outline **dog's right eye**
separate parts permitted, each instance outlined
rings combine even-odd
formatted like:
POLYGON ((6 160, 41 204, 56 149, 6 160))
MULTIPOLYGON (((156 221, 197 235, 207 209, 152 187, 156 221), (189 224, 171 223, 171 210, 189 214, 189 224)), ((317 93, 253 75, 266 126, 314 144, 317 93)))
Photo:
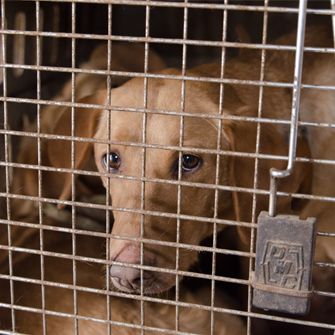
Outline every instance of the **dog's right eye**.
POLYGON ((121 163, 121 159, 119 154, 116 152, 108 152, 110 153, 106 153, 102 158, 102 163, 106 170, 112 172, 116 172, 119 168, 121 163))

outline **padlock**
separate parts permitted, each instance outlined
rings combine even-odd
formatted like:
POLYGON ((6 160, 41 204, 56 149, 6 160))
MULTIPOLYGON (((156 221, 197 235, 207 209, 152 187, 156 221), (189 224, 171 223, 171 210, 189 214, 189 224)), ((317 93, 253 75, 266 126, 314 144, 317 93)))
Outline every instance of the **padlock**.
POLYGON ((256 250, 255 271, 252 275, 253 297, 253 305, 259 308, 302 315, 308 313, 310 304, 311 289, 312 269, 314 255, 316 231, 315 226, 315 218, 309 218, 304 221, 293 215, 279 215, 272 217, 266 212, 261 212, 258 219, 256 250))

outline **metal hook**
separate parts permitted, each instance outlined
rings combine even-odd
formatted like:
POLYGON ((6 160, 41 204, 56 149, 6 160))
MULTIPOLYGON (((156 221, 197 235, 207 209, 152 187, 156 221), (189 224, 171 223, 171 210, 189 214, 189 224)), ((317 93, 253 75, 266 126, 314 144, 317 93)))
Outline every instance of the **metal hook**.
POLYGON ((277 189, 277 178, 284 178, 290 176, 292 173, 296 157, 297 136, 298 132, 298 125, 300 106, 301 83, 302 77, 303 57, 306 17, 307 0, 300 0, 299 5, 297 34, 294 76, 292 105, 291 114, 290 130, 289 149, 288 162, 286 170, 280 170, 273 168, 270 171, 270 188, 269 211, 270 216, 276 216, 277 189))

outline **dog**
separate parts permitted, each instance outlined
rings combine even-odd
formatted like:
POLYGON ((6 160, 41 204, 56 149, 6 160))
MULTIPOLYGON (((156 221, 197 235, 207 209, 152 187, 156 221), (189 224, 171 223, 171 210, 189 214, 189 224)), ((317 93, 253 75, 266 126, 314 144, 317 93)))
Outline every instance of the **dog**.
MULTIPOLYGON (((75 318, 70 316, 74 314, 73 268, 71 234, 43 230, 44 251, 57 252, 57 256, 44 256, 44 308, 42 304, 41 285, 30 281, 41 279, 41 269, 40 256, 26 253, 23 258, 19 259, 13 253, 13 274, 19 279, 13 281, 14 288, 15 320, 16 329, 12 329, 10 308, 0 308, 0 331, 11 330, 17 332, 29 334, 43 334, 43 312, 45 312, 46 330, 48 334, 73 334, 74 330, 75 318), (35 312, 29 312, 24 308, 33 308, 35 312)), ((108 293, 103 288, 105 284, 101 267, 101 263, 104 259, 105 238, 77 234, 76 239, 76 257, 86 257, 85 260, 76 260, 77 325, 79 334, 105 334, 108 330, 108 319, 113 333, 118 334, 136 335, 141 333, 141 311, 140 300, 130 296, 121 296, 110 295, 110 313, 107 308, 108 293)), ((210 285, 204 286, 196 290, 191 290, 181 284, 179 294, 179 302, 188 303, 192 306, 179 306, 179 320, 178 331, 204 335, 210 333, 211 314, 208 308, 210 304, 210 285)), ((161 328, 170 333, 176 330, 176 308, 174 304, 175 296, 174 291, 160 297, 163 302, 147 300, 143 302, 144 310, 143 326, 147 328, 145 332, 157 333, 161 328)), ((215 311, 214 316, 214 335, 241 335, 246 334, 246 328, 242 318, 233 314, 215 311)), ((234 309, 234 302, 226 296, 224 292, 217 288, 214 307, 234 309)), ((1 280, 0 303, 10 303, 8 280, 1 280)), ((36 237, 24 246, 32 249, 39 249, 39 234, 37 230, 32 234, 36 237)), ((46 218, 44 223, 51 227, 58 224, 51 219, 46 218)))
MULTIPOLYGON (((112 107, 106 103, 107 91, 101 91, 83 99, 82 103, 103 106, 105 110, 90 108, 76 108, 76 136, 84 138, 95 138, 94 150, 95 160, 104 184, 110 191, 115 219, 109 249, 113 264, 110 270, 112 282, 119 290, 138 294, 140 287, 140 246, 139 239, 143 233, 144 241, 144 292, 149 294, 163 292, 175 285, 175 276, 156 271, 156 267, 171 269, 186 270, 196 261, 197 253, 185 244, 198 245, 203 238, 212 234, 212 223, 205 220, 214 216, 215 190, 196 187, 203 183, 214 186, 216 178, 223 187, 219 191, 217 217, 231 223, 236 220, 245 223, 238 229, 244 250, 248 250, 248 222, 252 221, 252 194, 247 191, 253 188, 255 157, 231 156, 230 152, 253 154, 256 146, 257 124, 246 121, 234 120, 242 116, 251 118, 258 115, 258 88, 253 86, 239 87, 230 83, 224 86, 224 95, 223 115, 229 119, 222 122, 220 147, 226 154, 221 156, 219 177, 215 175, 219 110, 220 85, 199 80, 186 82, 184 110, 179 104, 181 97, 182 83, 174 78, 181 73, 177 70, 171 69, 160 72, 171 79, 160 79, 152 78, 148 79, 147 102, 148 107, 145 158, 145 199, 141 210, 141 158, 144 150, 135 143, 142 143, 142 115, 133 109, 144 109, 144 83, 138 77, 111 91, 112 107), (191 149, 181 155, 182 167, 178 167, 179 124, 180 118, 172 113, 185 110, 187 114, 184 118, 184 146, 191 149), (185 243, 179 251, 179 262, 176 267, 176 257, 172 243, 176 240, 177 223, 180 225, 179 242, 185 243), (177 209, 178 187, 176 181, 180 172, 183 181, 180 210, 177 209), (146 215, 142 234, 140 220, 143 211, 146 215), (213 149, 212 155, 193 148, 213 149), (173 214, 178 212, 183 216, 179 223, 173 214), (198 116, 205 110, 209 115, 208 119, 198 116), (155 240, 168 242, 170 247, 160 243, 154 244, 155 240), (111 111, 111 130, 107 127, 111 111), (203 217, 205 222, 197 222, 197 216, 203 217), (175 149, 164 151, 164 146, 175 149), (159 217, 158 212, 163 212, 165 216, 159 217), (172 112, 164 114, 164 109, 172 112), (127 267, 129 263, 136 266, 127 267)), ((280 189, 288 193, 316 193, 317 187, 324 192, 329 184, 322 188, 314 176, 321 175, 318 168, 313 176, 315 165, 298 163, 294 173, 289 179, 280 181, 280 189)), ((289 130, 287 126, 263 123, 261 127, 259 153, 266 155, 285 156, 287 152, 289 130)), ((289 90, 281 88, 276 90, 264 89, 262 117, 281 120, 290 118, 291 94, 289 90)), ((292 208, 292 199, 285 197, 278 200, 278 212, 302 211, 305 216, 316 215, 323 222, 318 228, 329 227, 332 207, 323 207, 312 202, 298 204, 298 208, 292 208)), ((294 58, 288 55, 283 58, 270 54, 266 67, 266 81, 288 81, 294 58)), ((259 69, 258 61, 236 59, 228 62, 226 68, 226 77, 236 79, 258 79, 259 69)), ((49 160, 54 167, 70 168, 70 147, 68 141, 50 140, 46 144, 49 160)), ((257 189, 269 190, 268 170, 272 167, 284 169, 287 162, 271 159, 259 159, 257 189)), ((319 149, 311 145, 314 134, 308 130, 306 136, 305 131, 298 137, 298 157, 309 158, 315 156, 319 149)), ((90 158, 89 153, 92 148, 91 143, 79 142, 75 145, 76 150, 75 169, 84 169, 90 158)), ((186 72, 193 77, 219 78, 220 68, 216 65, 204 65, 186 72)), ((53 132, 58 135, 70 135, 70 109, 63 109, 53 132)), ((317 242, 317 259, 324 261, 332 252, 332 245, 317 242)), ((305 111, 305 104, 315 107, 315 96, 304 93, 302 101, 302 118, 309 118, 305 111)), ((268 197, 262 194, 257 197, 256 215, 260 210, 267 209, 268 197)), ((71 192, 71 183, 65 178, 60 199, 67 200, 71 192)), ((304 69, 310 70, 315 62, 307 57, 304 69)), ((317 70, 307 72, 314 78, 317 70)), ((333 68, 327 64, 325 72, 333 68)), ((220 222, 218 230, 225 228, 220 222)), ((329 155, 329 151, 319 151, 329 155)))
MULTIPOLYGON (((253 200, 252 193, 247 191, 254 187, 255 157, 251 157, 256 148, 257 126, 256 122, 240 121, 223 118, 258 117, 258 87, 248 86, 224 85, 223 113, 220 114, 220 83, 208 82, 214 78, 219 78, 220 66, 213 64, 198 67, 187 71, 186 75, 198 79, 185 81, 185 100, 182 108, 182 81, 175 78, 182 74, 176 69, 163 70, 159 74, 170 78, 149 78, 147 88, 142 78, 135 78, 111 91, 111 107, 106 102, 107 91, 103 90, 83 99, 81 103, 101 106, 106 109, 76 108, 76 136, 82 138, 95 138, 94 148, 95 162, 112 200, 114 220, 109 248, 110 258, 113 262, 110 271, 112 283, 120 291, 140 293, 141 242, 143 240, 143 263, 146 267, 143 277, 144 294, 155 294, 166 291, 175 285, 175 275, 160 272, 158 268, 185 271, 197 261, 197 252, 191 248, 213 233, 213 223, 209 219, 215 217, 226 221, 217 224, 217 231, 223 230, 225 223, 243 222, 240 226, 236 223, 244 250, 248 250, 249 236, 253 200), (178 114, 184 111, 188 114, 183 119, 184 128, 182 141, 183 149, 179 151, 180 127, 181 118, 178 114), (143 113, 134 111, 149 109, 146 118, 146 135, 142 138, 143 113), (216 176, 218 133, 220 137, 219 149, 224 152, 219 161, 219 171, 216 176), (178 196, 178 174, 182 182, 179 207, 177 202, 178 196), (174 245, 176 241, 182 243, 177 257, 174 245), (144 166, 145 188, 141 188, 142 168, 144 166), (216 215, 215 210, 215 188, 218 188, 216 215), (141 145, 145 142, 147 146, 144 153, 141 145), (178 222, 176 214, 183 215, 178 222), (242 153, 235 157, 231 152, 242 153), (145 87, 147 100, 144 105, 145 87), (208 154, 203 149, 212 150, 208 154), (201 77, 210 79, 201 81, 201 77), (223 117, 221 128, 219 121, 223 117)), ((264 155, 285 156, 288 145, 289 126, 264 123, 261 127, 259 152, 264 155)), ((291 100, 290 92, 285 88, 269 91, 264 97, 263 118, 289 119, 291 100)), ((305 193, 310 189, 311 167, 298 163, 292 177, 280 181, 279 190, 290 193, 305 193)), ((226 78, 258 80, 260 62, 242 62, 238 59, 232 59, 226 66, 226 78)), ((49 157, 52 165, 58 168, 71 168, 70 142, 65 140, 49 140, 47 144, 49 157)), ((276 160, 271 156, 266 159, 259 159, 257 189, 267 191, 269 187, 269 168, 285 169, 286 160, 276 160)), ((92 144, 82 141, 75 143, 75 169, 82 169, 88 161, 92 144)), ((61 110, 54 134, 70 136, 71 122, 70 108, 61 110)), ((298 157, 310 157, 308 142, 302 135, 298 138, 298 157)), ((292 212, 292 198, 281 196, 278 200, 278 211, 292 212)), ((63 184, 61 200, 69 199, 71 192, 70 174, 63 184)), ((268 196, 261 194, 257 198, 257 212, 268 208, 268 196)))

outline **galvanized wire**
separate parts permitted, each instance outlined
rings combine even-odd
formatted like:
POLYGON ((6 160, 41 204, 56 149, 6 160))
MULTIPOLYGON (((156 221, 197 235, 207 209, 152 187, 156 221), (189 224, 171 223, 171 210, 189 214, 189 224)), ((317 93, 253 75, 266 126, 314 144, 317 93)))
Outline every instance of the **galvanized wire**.
MULTIPOLYGON (((8 245, 0 245, 0 251, 8 251, 9 274, 0 274, 0 278, 10 281, 10 303, 0 303, 0 307, 11 309, 13 335, 16 328, 15 311, 27 311, 42 315, 42 332, 47 335, 47 316, 56 316, 73 319, 74 323, 73 334, 79 334, 78 321, 88 320, 108 325, 108 334, 112 334, 112 326, 122 326, 138 330, 143 334, 147 331, 168 334, 194 334, 180 331, 180 308, 190 307, 210 312, 210 334, 215 334, 215 312, 227 313, 248 318, 247 334, 252 335, 251 324, 253 318, 335 330, 335 324, 314 322, 285 317, 274 316, 269 313, 253 312, 251 306, 251 289, 250 280, 220 276, 215 273, 217 255, 232 255, 249 260, 249 272, 251 272, 255 256, 254 247, 254 232, 256 226, 257 200, 258 195, 269 195, 269 191, 258 188, 260 160, 287 160, 286 156, 260 153, 261 124, 290 125, 290 120, 269 119, 262 116, 264 88, 269 87, 293 89, 294 84, 290 82, 273 82, 265 80, 266 51, 297 51, 294 46, 267 44, 268 13, 283 13, 299 14, 298 9, 270 6, 268 0, 259 6, 230 4, 228 0, 218 3, 200 3, 187 0, 171 2, 132 0, 91 0, 60 0, 56 2, 71 4, 71 32, 59 32, 43 31, 40 21, 42 16, 41 5, 45 0, 35 1, 36 11, 36 31, 9 29, 5 26, 5 0, 1 0, 1 35, 2 45, 3 95, 0 100, 3 104, 5 121, 0 133, 5 137, 5 161, 0 163, 6 169, 6 191, 0 193, 7 200, 7 219, 0 219, 0 224, 7 226, 8 245), (142 153, 141 176, 119 175, 76 169, 75 144, 80 142, 103 143, 110 149, 111 145, 120 145, 140 148, 142 153), (230 11, 263 12, 262 43, 232 42, 227 41, 227 16, 230 11), (259 88, 257 117, 231 116, 223 114, 224 84, 249 85, 259 88), (220 98, 217 115, 209 115, 205 112, 194 115, 185 111, 185 82, 198 82, 217 83, 220 87, 220 98), (244 80, 225 77, 226 48, 238 48, 261 51, 261 63, 259 80, 244 80), (189 12, 193 9, 221 10, 223 14, 222 40, 212 41, 188 39, 189 12), (232 152, 221 147, 221 129, 225 120, 251 122, 257 126, 255 151, 251 152, 232 152), (187 51, 190 46, 205 47, 217 47, 221 49, 221 70, 217 78, 186 75, 187 51), (153 78, 178 80, 181 84, 180 111, 148 109, 148 81, 153 78), (112 10, 114 5, 141 6, 145 9, 145 36, 117 36, 112 34, 112 10), (215 183, 198 183, 183 180, 181 168, 182 156, 184 151, 198 153, 208 153, 216 156, 215 183), (184 120, 186 116, 218 121, 217 145, 215 149, 184 146, 184 120), (183 8, 183 38, 162 38, 150 36, 150 15, 152 8, 183 8), (230 158, 239 157, 255 160, 253 185, 249 188, 219 184, 220 162, 226 157, 230 158), (110 92, 113 78, 113 77, 144 78, 143 108, 114 107, 110 92), (182 46, 181 71, 179 75, 148 73, 149 59, 149 45, 154 44, 182 46), (220 219, 218 213, 219 191, 241 192, 252 195, 252 222, 220 219), (147 143, 147 119, 150 114, 179 116, 179 145, 159 145, 147 143), (76 136, 76 111, 78 107, 108 110, 108 135, 106 140, 76 136), (140 72, 111 71, 114 41, 144 43, 144 69, 140 72), (77 5, 88 4, 108 4, 108 34, 89 34, 76 32, 77 5), (140 143, 113 140, 110 132, 111 110, 138 113, 142 116, 142 138, 140 143), (178 180, 146 177, 146 149, 172 150, 178 152, 178 180), (92 105, 77 101, 75 79, 78 74, 98 74, 106 78, 107 96, 107 105, 92 105), (182 214, 181 208, 183 187, 190 187, 214 190, 213 217, 200 217, 182 214), (177 213, 149 210, 145 208, 145 183, 153 183, 177 186, 177 213), (84 40, 107 42, 107 70, 82 69, 76 64, 77 42, 84 40), (71 108, 71 136, 44 134, 41 129, 41 107, 51 105, 71 108), (114 207, 109 197, 111 189, 110 183, 113 178, 141 182, 141 203, 139 208, 114 207), (41 99, 41 76, 43 72, 71 74, 71 102, 41 99), (75 179, 79 175, 101 177, 108 177, 105 205, 77 201, 75 179), (141 276, 141 291, 139 295, 110 291, 109 267, 115 265, 139 269, 141 276), (55 168, 42 165, 41 144, 44 139, 55 140, 66 140, 71 142, 71 168, 55 168), (246 311, 230 308, 215 308, 216 282, 236 284, 248 288, 248 303, 246 311), (6 39, 13 36, 32 37, 36 39, 36 64, 13 64, 6 59, 6 39), (45 38, 59 39, 63 38, 71 40, 71 67, 42 65, 42 43, 45 38), (37 80, 36 99, 8 96, 6 74, 8 70, 34 71, 37 80), (149 297, 144 294, 144 271, 175 275, 176 299, 170 300, 161 297, 149 297), (180 295, 182 288, 178 282, 181 277, 205 279, 211 282, 210 306, 181 302, 180 295), (37 132, 9 130, 8 107, 9 103, 15 103, 35 105, 37 112, 37 132), (42 188, 46 186, 42 177, 44 171, 71 173, 72 194, 70 200, 51 199, 43 196, 42 188), (209 247, 189 244, 180 242, 180 228, 182 219, 200 223, 209 223, 213 224, 213 244, 209 247), (222 225, 247 228, 251 230, 250 251, 224 249, 217 245, 217 233, 222 225), (17 136, 37 139, 38 156, 36 165, 11 162, 8 150, 10 137, 17 136), (175 306, 175 330, 151 327, 145 324, 145 301, 175 306), (176 220, 176 242, 161 241, 144 237, 145 219, 151 216, 176 220), (111 211, 140 214, 141 236, 134 238, 111 234, 111 211), (30 169, 38 172, 38 196, 19 195, 20 190, 10 190, 9 170, 14 168, 30 169), (77 262, 87 262, 104 266, 106 275, 105 290, 77 285, 77 262), (113 305, 110 297, 126 298, 139 301, 141 314, 139 324, 114 321, 111 317, 113 305), (111 239, 128 241, 140 243, 140 264, 131 264, 110 260, 109 243, 111 239), (145 265, 144 248, 147 244, 175 248, 176 262, 174 269, 168 269, 145 265), (106 318, 85 317, 79 314, 77 292, 87 292, 106 296, 106 318), (67 284, 45 280, 45 256, 69 260, 72 264, 73 284, 67 284), (212 253, 211 274, 198 273, 187 270, 180 270, 180 250, 212 253), (45 287, 56 287, 70 290, 73 295, 73 313, 65 313, 48 310, 45 301, 45 287), (17 252, 40 257, 41 279, 32 279, 14 275, 12 253, 17 252), (41 286, 41 308, 26 307, 15 301, 14 282, 31 283, 41 286), (107 248, 103 258, 85 257, 77 254, 77 239, 78 235, 104 238, 107 248), (77 209, 81 207, 104 210, 106 214, 106 225, 101 232, 84 230, 81 225, 77 209), (37 202, 38 206, 38 223, 13 220, 10 205, 12 199, 37 202), (46 231, 63 232, 71 235, 72 249, 70 254, 47 251, 44 245, 44 235, 46 231), (13 245, 11 232, 13 227, 39 228, 39 249, 13 245), (71 223, 66 226, 48 225, 43 219, 45 206, 71 205, 71 223)), ((277 196, 301 199, 335 202, 335 196, 279 192, 277 196)), ((326 129, 335 129, 335 123, 299 121, 298 127, 318 127, 326 129)), ((335 165, 335 160, 304 157, 297 157, 295 162, 335 165)), ((335 48, 304 47, 304 52, 335 54, 335 48)), ((335 91, 335 86, 302 84, 302 88, 335 91)), ((327 17, 335 13, 331 10, 307 9, 307 13, 327 17)), ((314 289, 315 296, 335 298, 335 293, 314 289)), ((332 269, 335 264, 330 262, 315 262, 314 267, 332 269)), ((335 232, 319 232, 318 236, 335 238, 335 232)))
MULTIPOLYGON (((5 173, 6 193, 10 192, 10 173, 8 165, 10 156, 9 149, 9 136, 5 134, 4 142, 5 148, 5 173)), ((6 19, 5 4, 5 0, 1 0, 1 28, 5 30, 6 19)), ((8 105, 5 100, 3 104, 4 122, 4 130, 9 129, 8 112, 8 105)), ((6 40, 6 36, 2 34, 2 58, 1 62, 5 65, 7 57, 6 40)), ((7 97, 7 73, 6 69, 3 69, 3 97, 7 97)), ((8 253, 9 273, 12 277, 13 274, 13 257, 12 252, 10 249, 8 253)), ((12 331, 15 331, 16 327, 16 322, 15 311, 11 306, 11 323, 12 331)), ((12 279, 10 279, 10 300, 12 305, 15 299, 14 290, 14 283, 12 279)), ((7 229, 8 248, 12 246, 12 233, 11 226, 8 224, 7 229)), ((10 220, 11 218, 11 209, 10 202, 9 198, 6 198, 6 209, 7 219, 10 220)))

